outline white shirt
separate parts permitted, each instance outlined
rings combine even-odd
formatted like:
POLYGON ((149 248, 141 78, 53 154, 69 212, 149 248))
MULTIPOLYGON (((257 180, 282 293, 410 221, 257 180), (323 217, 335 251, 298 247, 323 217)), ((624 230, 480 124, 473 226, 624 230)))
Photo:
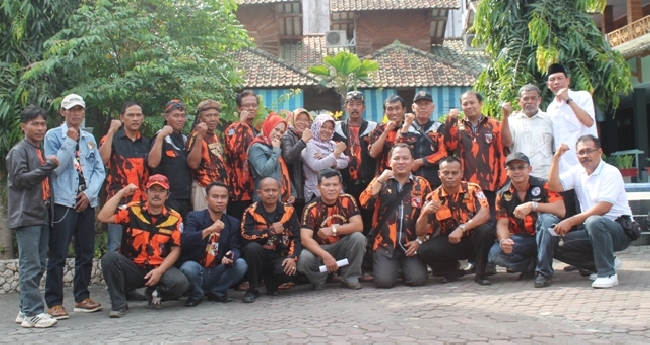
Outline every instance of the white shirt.
POLYGON ((580 204, 581 211, 584 212, 590 209, 598 202, 607 202, 612 204, 612 208, 604 217, 613 220, 622 215, 627 215, 632 216, 624 186, 624 182, 620 171, 615 167, 601 160, 600 163, 591 175, 588 175, 584 167, 579 164, 570 168, 567 172, 560 174, 560 180, 565 190, 574 189, 580 204))
POLYGON ((562 156, 560 162, 560 173, 564 173, 572 167, 579 164, 575 149, 577 140, 581 135, 591 134, 598 138, 594 106, 591 94, 586 91, 574 91, 568 90, 568 96, 582 109, 588 113, 594 122, 591 127, 587 127, 580 122, 570 106, 563 101, 558 101, 556 97, 549 105, 546 112, 551 119, 553 124, 554 145, 556 151, 564 142, 571 150, 562 156))
POLYGON ((516 113, 510 116, 508 120, 509 128, 512 134, 513 144, 511 148, 511 152, 523 152, 530 160, 530 164, 533 168, 531 175, 548 180, 548 175, 553 156, 553 125, 549 116, 539 109, 536 114, 529 118, 525 113, 521 112, 516 113))

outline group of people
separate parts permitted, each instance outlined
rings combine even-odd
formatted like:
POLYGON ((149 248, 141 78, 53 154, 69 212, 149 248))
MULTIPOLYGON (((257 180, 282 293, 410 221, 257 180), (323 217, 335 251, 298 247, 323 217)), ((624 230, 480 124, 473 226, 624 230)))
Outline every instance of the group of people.
POLYGON ((224 141, 219 134, 221 104, 211 99, 200 102, 190 135, 182 133, 187 120, 186 107, 180 100, 172 100, 164 106, 165 125, 150 141, 139 131, 145 117, 139 103, 127 102, 100 142, 81 128, 86 106, 80 95, 65 96, 59 110, 65 121, 61 126, 47 130, 45 110, 30 105, 20 114, 25 138, 8 153, 9 225, 16 230, 19 250, 21 308, 15 321, 25 327, 49 327, 70 316, 63 305, 62 275, 70 241, 74 238, 75 272, 73 286, 75 312, 96 312, 103 307, 91 299, 88 289, 94 251, 95 208, 105 179, 107 198, 96 219, 108 225, 108 251, 100 260, 111 303, 110 317, 123 317, 128 311, 127 300, 146 300, 151 308, 162 308, 161 302, 187 294, 186 307, 198 306, 206 295, 209 301, 229 303, 228 288, 248 284, 242 301, 249 304, 259 298, 261 285, 271 297, 289 286, 302 273, 316 291, 324 289, 329 276, 346 288, 361 289, 361 282, 373 281, 379 288, 391 288, 401 281, 412 286, 423 286, 432 274, 446 284, 473 272, 477 284, 488 285, 489 266, 500 265, 541 287, 551 286, 553 258, 575 266, 592 279, 594 288, 608 288, 618 284, 616 271, 623 263, 613 254, 628 247, 631 240, 620 223, 631 216, 620 172, 602 160, 592 99, 588 92, 569 90, 570 79, 563 65, 554 64, 549 67, 547 85, 555 95, 546 112, 540 111, 541 91, 532 84, 519 89, 520 112, 513 113, 509 102, 502 105, 502 122, 481 114, 482 95, 470 90, 461 96, 462 112, 452 108, 443 124, 432 117, 435 106, 430 92, 416 92, 410 113, 401 96, 390 96, 384 101, 386 124, 364 120, 365 96, 359 91, 348 92, 343 106, 348 118, 341 122, 324 113, 312 118, 306 109, 296 109, 288 120, 271 112, 259 130, 253 124, 259 102, 254 92, 247 89, 236 96, 239 120, 223 129, 224 141), (45 306, 37 287, 46 269, 45 306), (470 260, 470 268, 461 269, 459 260, 470 260), (135 290, 144 287, 144 297, 135 290))

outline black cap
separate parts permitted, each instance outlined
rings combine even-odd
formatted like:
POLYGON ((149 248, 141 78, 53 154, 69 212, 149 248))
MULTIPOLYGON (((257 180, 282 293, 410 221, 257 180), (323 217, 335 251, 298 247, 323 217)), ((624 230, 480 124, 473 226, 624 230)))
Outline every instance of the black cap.
POLYGON ((548 71, 547 75, 551 75, 557 73, 563 73, 566 77, 567 73, 566 69, 563 64, 555 63, 553 64, 552 64, 548 67, 548 71))
POLYGON ((351 91, 346 94, 345 101, 344 103, 347 103, 352 100, 357 100, 363 102, 365 105, 365 97, 363 93, 359 91, 351 91))
POLYGON ((413 100, 413 104, 414 103, 419 100, 424 99, 433 102, 432 96, 429 92, 423 91, 418 91, 415 95, 413 100))
POLYGON ((516 152, 509 154, 506 159, 505 165, 508 165, 510 162, 515 161, 522 161, 527 163, 530 164, 530 160, 529 159, 524 153, 519 152, 516 152))

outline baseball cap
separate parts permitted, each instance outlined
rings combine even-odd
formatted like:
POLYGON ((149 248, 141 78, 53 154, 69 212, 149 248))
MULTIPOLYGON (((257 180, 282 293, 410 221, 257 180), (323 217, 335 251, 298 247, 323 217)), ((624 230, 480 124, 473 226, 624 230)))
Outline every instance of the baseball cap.
POLYGON ((146 184, 146 189, 148 189, 154 185, 159 185, 164 188, 168 190, 169 190, 169 183, 167 178, 163 175, 159 174, 156 174, 149 177, 147 185, 146 184))
POLYGON ((530 164, 530 160, 529 159, 524 153, 519 152, 516 152, 509 154, 506 159, 505 165, 508 165, 510 162, 515 161, 522 161, 528 164, 530 164))
POLYGON ((76 94, 70 94, 63 98, 63 99, 61 103, 61 108, 68 110, 74 107, 75 106, 79 105, 85 108, 85 103, 82 97, 76 94))
POLYGON ((363 102, 365 105, 365 97, 363 93, 359 91, 351 91, 346 94, 345 101, 344 103, 347 103, 352 100, 357 100, 363 102))
POLYGON ((414 103, 419 100, 424 99, 433 102, 432 95, 428 92, 424 91, 420 91, 416 93, 414 97, 413 102, 414 103))

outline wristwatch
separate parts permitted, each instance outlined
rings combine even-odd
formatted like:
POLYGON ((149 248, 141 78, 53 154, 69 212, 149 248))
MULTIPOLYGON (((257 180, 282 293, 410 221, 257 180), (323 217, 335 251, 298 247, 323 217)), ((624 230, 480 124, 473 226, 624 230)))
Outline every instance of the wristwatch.
POLYGON ((573 98, 568 98, 565 102, 567 105, 574 100, 571 99, 573 98))
POLYGON ((332 226, 332 232, 333 236, 337 237, 335 236, 337 236, 337 230, 336 226, 332 226))
POLYGON ((462 224, 458 227, 461 229, 462 233, 464 233, 466 228, 466 225, 464 224, 462 224))
POLYGON ((416 238, 415 241, 421 245, 423 244, 423 241, 418 238, 416 238))

